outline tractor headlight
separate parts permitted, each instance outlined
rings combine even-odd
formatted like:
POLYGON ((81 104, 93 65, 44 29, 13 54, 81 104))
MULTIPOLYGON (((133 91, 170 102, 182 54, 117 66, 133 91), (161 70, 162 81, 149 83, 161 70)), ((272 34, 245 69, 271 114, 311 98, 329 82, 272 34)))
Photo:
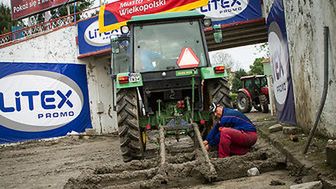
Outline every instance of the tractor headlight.
POLYGON ((213 24, 212 23, 211 19, 207 18, 208 19, 204 19, 203 22, 203 23, 205 27, 209 27, 213 24))
POLYGON ((126 34, 129 33, 129 27, 127 26, 122 26, 121 28, 121 32, 122 34, 126 34))

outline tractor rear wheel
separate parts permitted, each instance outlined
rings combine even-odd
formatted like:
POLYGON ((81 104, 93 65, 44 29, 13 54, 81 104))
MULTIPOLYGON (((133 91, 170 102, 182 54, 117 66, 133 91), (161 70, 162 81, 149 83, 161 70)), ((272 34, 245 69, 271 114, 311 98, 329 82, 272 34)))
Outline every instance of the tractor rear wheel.
POLYGON ((257 104, 259 105, 255 105, 253 106, 257 111, 262 112, 262 108, 261 105, 257 104))
POLYGON ((244 93, 243 92, 239 92, 237 98, 237 107, 240 112, 246 113, 250 112, 252 107, 250 98, 244 93))
POLYGON ((268 113, 269 111, 268 105, 268 101, 266 95, 260 95, 259 98, 260 104, 262 108, 262 112, 264 113, 268 113))
POLYGON ((227 80, 223 78, 219 78, 221 79, 216 79, 208 81, 207 82, 207 88, 208 90, 210 103, 215 102, 219 104, 224 105, 224 107, 231 108, 232 108, 231 102, 229 85, 227 80))
MULTIPOLYGON (((231 99, 229 95, 230 91, 227 80, 223 78, 219 78, 219 79, 206 80, 205 82, 204 97, 204 108, 205 110, 209 110, 209 108, 212 102, 214 102, 225 106, 226 107, 230 108, 232 107, 231 103, 231 99)), ((205 127, 201 129, 202 137, 205 138, 211 129, 215 122, 215 117, 211 116, 205 127)))
POLYGON ((120 141, 120 145, 123 158, 124 162, 128 162, 134 159, 142 159, 144 151, 143 143, 141 137, 141 132, 139 127, 138 104, 138 98, 135 87, 130 89, 120 89, 117 93, 117 110, 118 130, 120 141))

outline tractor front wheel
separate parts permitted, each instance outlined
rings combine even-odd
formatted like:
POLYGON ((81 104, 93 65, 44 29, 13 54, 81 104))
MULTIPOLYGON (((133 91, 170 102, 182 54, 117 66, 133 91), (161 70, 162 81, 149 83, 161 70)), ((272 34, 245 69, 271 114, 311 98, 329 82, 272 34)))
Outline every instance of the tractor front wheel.
POLYGON ((244 93, 243 92, 239 92, 237 98, 237 107, 240 112, 246 113, 250 112, 252 107, 250 98, 244 93))
POLYGON ((144 149, 139 126, 138 106, 138 102, 137 100, 138 98, 135 87, 130 89, 120 89, 117 93, 117 112, 118 128, 120 141, 120 145, 123 158, 124 162, 128 162, 134 159, 140 159, 143 157, 144 149))

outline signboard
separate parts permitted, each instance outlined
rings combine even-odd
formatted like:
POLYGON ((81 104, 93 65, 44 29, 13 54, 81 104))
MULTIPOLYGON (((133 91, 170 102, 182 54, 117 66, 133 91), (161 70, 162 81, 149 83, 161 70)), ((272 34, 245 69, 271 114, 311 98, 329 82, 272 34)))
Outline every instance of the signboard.
POLYGON ((262 17, 261 4, 260 0, 214 0, 210 0, 208 4, 202 7, 197 9, 199 12, 212 20, 213 24, 224 24, 242 21, 257 19, 262 17))
POLYGON ((193 48, 183 48, 179 57, 179 58, 177 62, 177 66, 178 64, 179 68, 193 68, 198 67, 198 66, 200 62, 199 58, 196 55, 192 49, 193 48))
POLYGON ((278 118, 281 122, 292 124, 296 124, 295 110, 293 88, 291 74, 290 69, 289 54, 287 38, 286 25, 285 20, 284 9, 282 0, 275 0, 272 5, 271 10, 267 18, 268 32, 268 40, 271 57, 271 63, 274 82, 273 86, 274 90, 276 105, 277 114, 278 118))
POLYGON ((110 44, 111 42, 110 40, 111 36, 116 35, 121 35, 121 34, 120 30, 114 30, 101 33, 99 33, 98 22, 98 17, 94 17, 83 21, 78 22, 78 36, 79 54, 82 54, 81 55, 106 49, 110 48, 110 44))
POLYGON ((15 20, 29 16, 55 7, 60 6, 63 4, 68 3, 74 1, 72 0, 11 0, 12 14, 12 18, 15 20))
POLYGON ((29 63, 6 63, 0 62, 0 143, 14 142, 18 141, 62 136, 72 131, 82 132, 87 128, 91 128, 91 121, 90 119, 88 94, 85 65, 67 64, 29 63))
POLYGON ((119 29, 121 26, 126 25, 126 22, 131 19, 132 16, 137 16, 141 15, 158 13, 163 12, 174 12, 190 10, 203 6, 208 4, 208 0, 177 0, 179 1, 173 0, 122 0, 124 1, 119 1, 104 5, 100 7, 99 18, 99 31, 104 32, 119 29))

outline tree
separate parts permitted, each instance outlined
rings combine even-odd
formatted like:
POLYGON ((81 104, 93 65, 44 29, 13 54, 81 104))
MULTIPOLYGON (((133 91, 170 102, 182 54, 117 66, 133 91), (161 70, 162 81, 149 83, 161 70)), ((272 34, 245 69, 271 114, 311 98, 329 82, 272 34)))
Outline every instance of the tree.
POLYGON ((242 77, 248 75, 246 71, 245 70, 241 68, 240 70, 239 68, 239 70, 235 72, 232 82, 232 89, 231 87, 232 92, 238 92, 239 89, 242 88, 242 83, 240 79, 242 77))
POLYGON ((259 52, 265 52, 267 57, 271 56, 270 55, 269 46, 268 47, 268 42, 267 42, 265 43, 264 43, 260 45, 255 45, 256 50, 259 52))
MULTIPOLYGON (((16 21, 11 19, 11 9, 2 3, 0 3, 0 34, 11 32, 11 27, 14 26, 22 26, 24 25, 22 21, 16 21)), ((56 18, 64 16, 68 14, 67 10, 67 6, 70 6, 70 13, 73 14, 74 12, 74 8, 73 4, 68 4, 70 5, 64 5, 58 8, 51 10, 51 18, 56 18)), ((76 12, 81 12, 88 8, 93 4, 94 0, 82 0, 76 3, 76 12)), ((30 17, 30 25, 34 25, 44 21, 44 13, 40 13, 30 17)), ((76 19, 80 21, 80 15, 77 15, 76 19)))
POLYGON ((2 3, 0 5, 0 34, 2 34, 6 33, 11 32, 11 27, 16 25, 19 23, 16 21, 12 20, 11 15, 11 9, 2 3))
MULTIPOLYGON (((54 19, 68 15, 68 8, 67 8, 69 5, 70 14, 71 14, 75 13, 75 8, 74 3, 70 3, 72 4, 66 4, 59 7, 51 10, 50 13, 51 14, 49 18, 54 19)), ((93 4, 94 0, 84 0, 76 2, 76 13, 80 12, 81 12, 87 9, 93 4)), ((33 25, 46 21, 45 17, 45 13, 40 13, 33 16, 30 19, 31 25, 33 25)), ((80 15, 76 15, 76 19, 77 21, 81 19, 80 15)))
POLYGON ((249 74, 252 75, 262 75, 264 74, 263 65, 264 58, 263 57, 261 58, 256 58, 253 64, 251 65, 250 66, 250 70, 249 74))
POLYGON ((214 65, 225 64, 223 65, 227 68, 233 68, 235 65, 235 63, 231 55, 227 53, 222 51, 217 51, 219 52, 216 52, 212 54, 211 55, 211 64, 214 65))
MULTIPOLYGON (((74 4, 70 4, 68 5, 62 6, 58 8, 51 11, 51 18, 56 18, 68 15, 67 6, 70 6, 70 14, 73 14, 75 10, 75 8, 74 4)), ((76 13, 81 12, 87 9, 93 4, 94 0, 81 0, 83 1, 78 1, 76 4, 76 13)), ((78 21, 80 18, 78 15, 77 17, 78 21)))

